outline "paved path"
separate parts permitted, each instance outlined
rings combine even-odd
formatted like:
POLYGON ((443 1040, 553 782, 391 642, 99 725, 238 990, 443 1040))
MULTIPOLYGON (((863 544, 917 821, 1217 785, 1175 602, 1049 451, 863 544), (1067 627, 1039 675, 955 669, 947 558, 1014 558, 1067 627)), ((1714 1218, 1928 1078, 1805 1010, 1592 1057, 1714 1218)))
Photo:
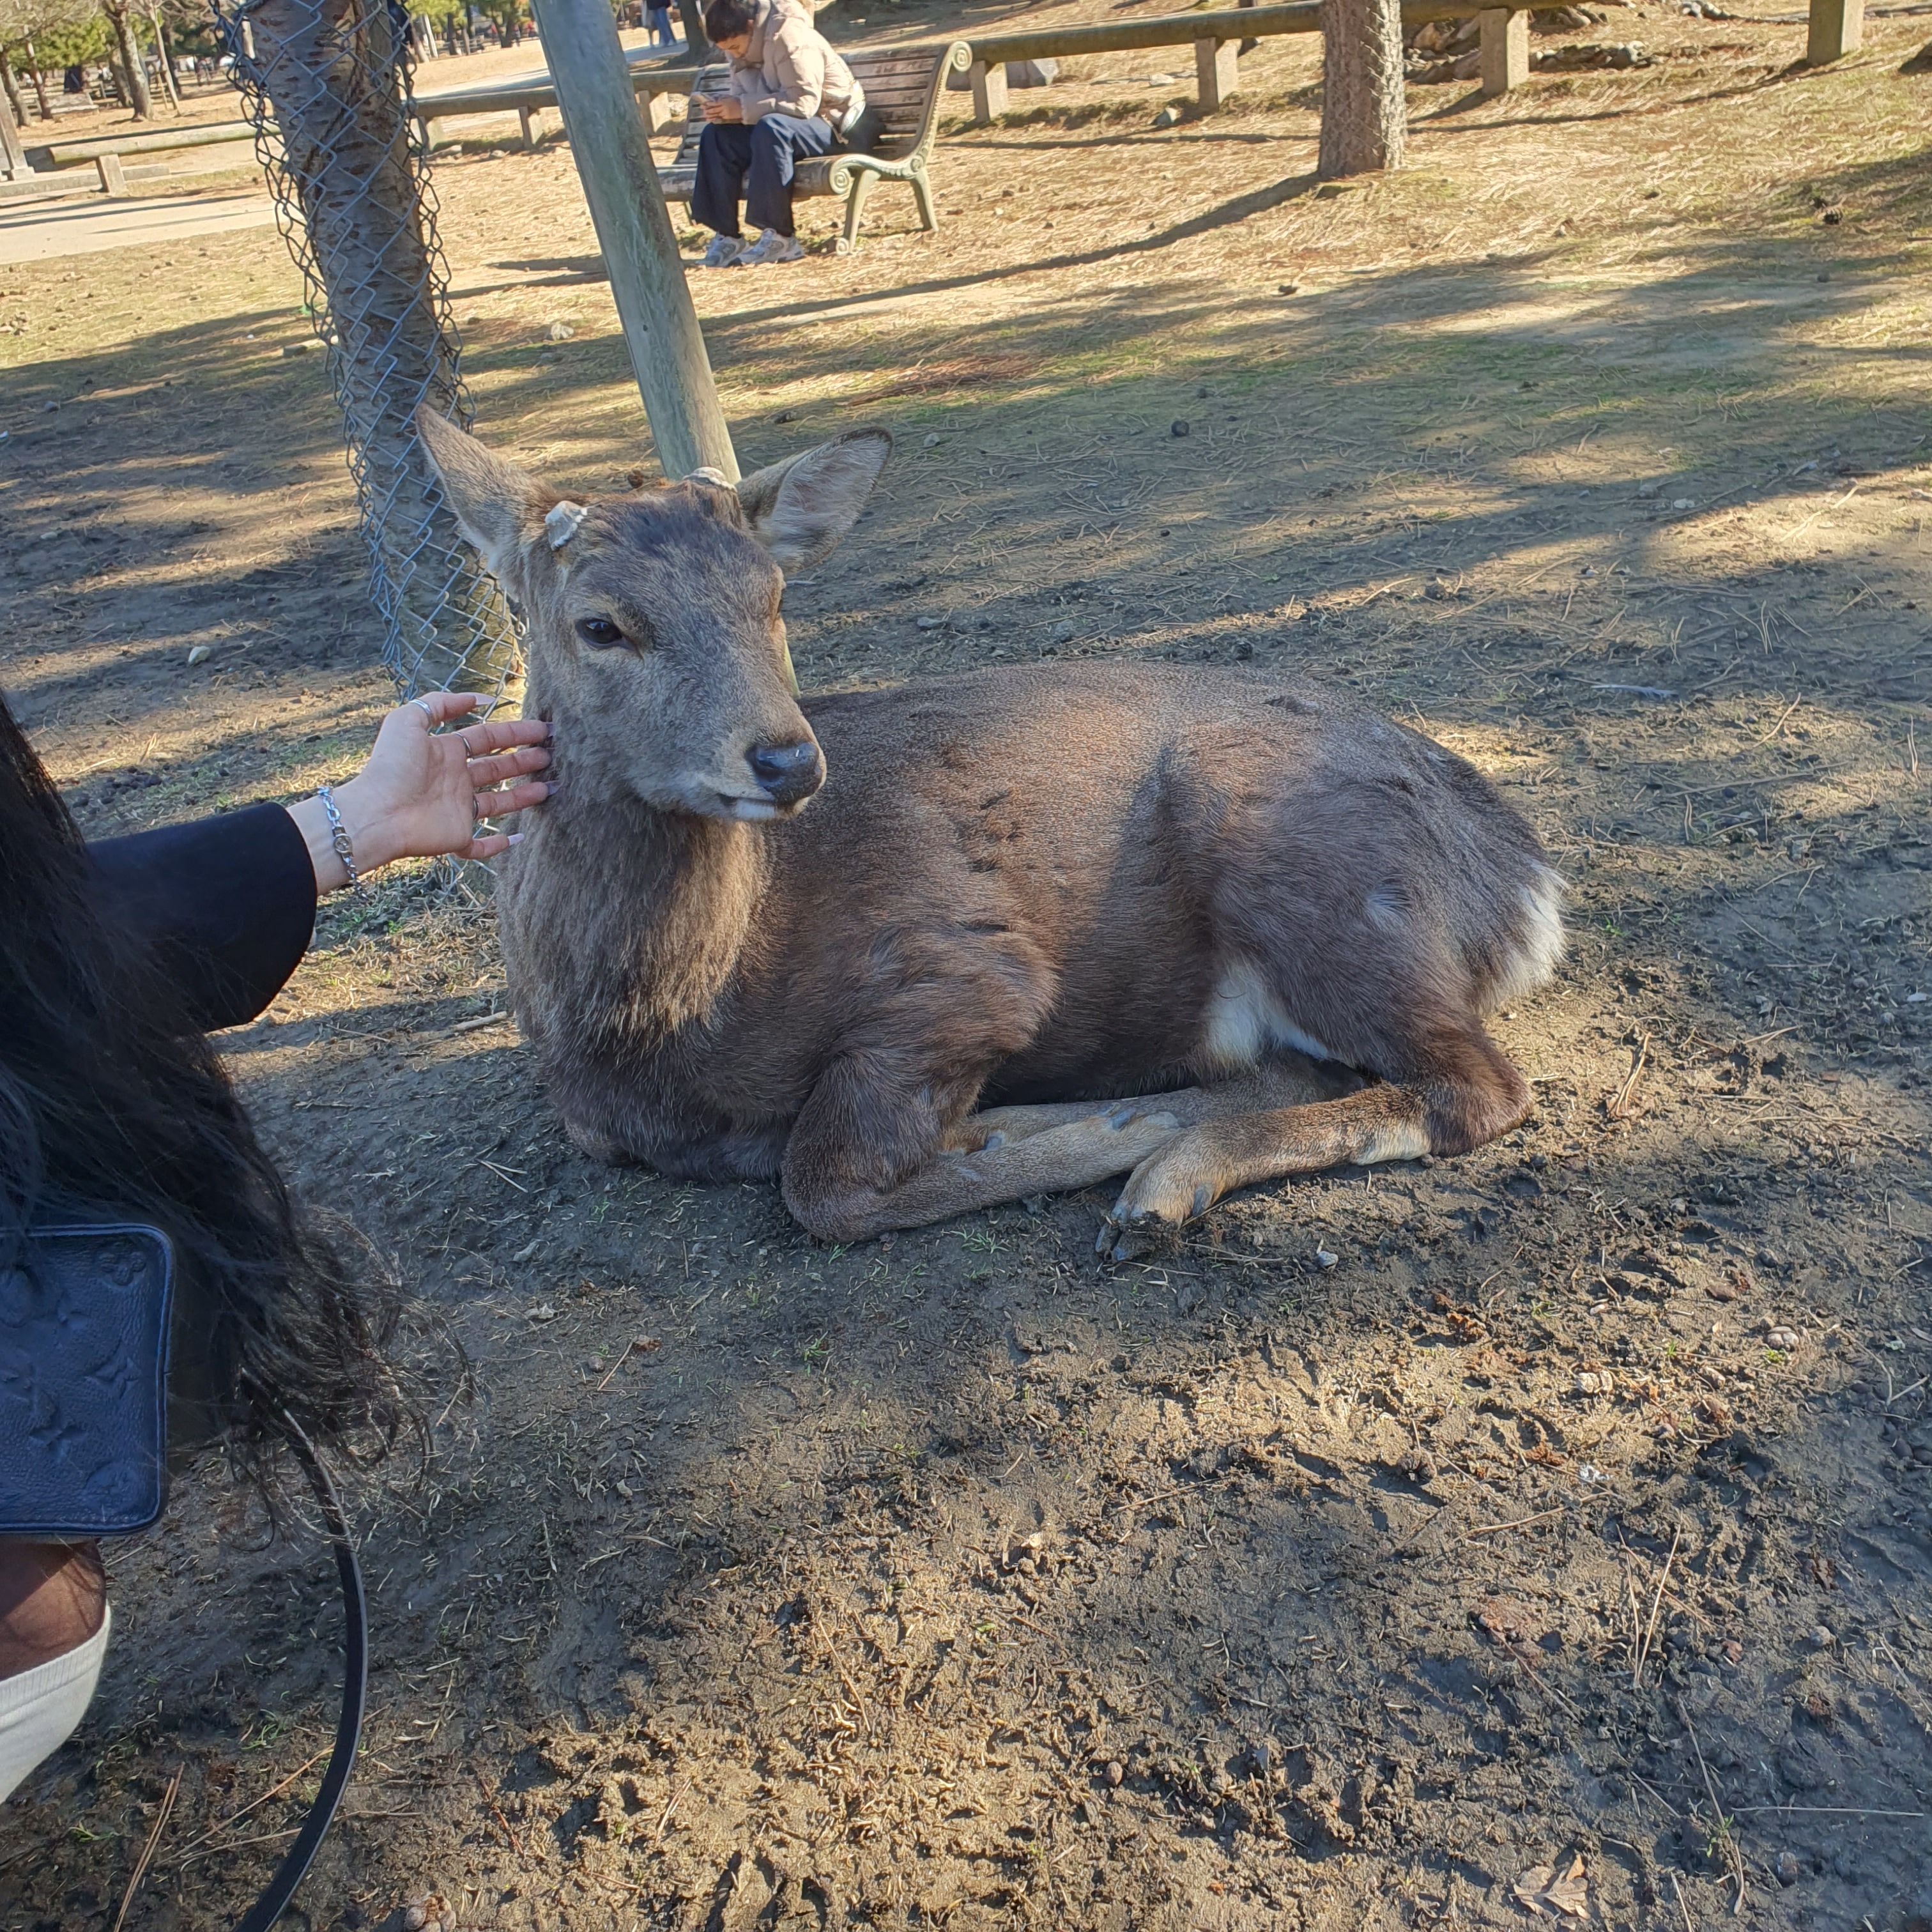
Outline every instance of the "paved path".
POLYGON ((44 260, 128 246, 162 244, 194 236, 273 225, 273 202, 257 190, 217 194, 89 199, 0 205, 0 265, 44 260))
MULTIPOLYGON (((549 87, 552 80, 544 64, 493 76, 470 84, 437 88, 432 85, 417 86, 413 97, 417 110, 433 118, 439 102, 456 98, 470 100, 494 94, 515 95, 537 87, 549 87)), ((632 68, 659 64, 675 64, 686 58, 688 50, 686 41, 680 37, 668 46, 644 44, 624 49, 627 64, 632 68)), ((416 71, 419 81, 432 81, 434 75, 420 66, 416 71)))

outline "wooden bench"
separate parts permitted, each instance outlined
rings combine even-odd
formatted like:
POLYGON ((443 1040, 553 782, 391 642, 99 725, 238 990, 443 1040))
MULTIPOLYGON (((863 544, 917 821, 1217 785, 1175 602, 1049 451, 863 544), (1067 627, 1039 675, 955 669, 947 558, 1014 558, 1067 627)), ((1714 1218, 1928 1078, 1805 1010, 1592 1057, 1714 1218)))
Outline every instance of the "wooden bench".
POLYGON ((58 170, 113 158, 124 161, 140 157, 225 144, 255 142, 254 124, 242 120, 140 133, 129 128, 91 137, 61 140, 32 146, 26 150, 28 161, 37 171, 58 170))
MULTIPOLYGON (((938 221, 928 176, 928 160, 936 136, 938 110, 949 73, 968 70, 972 58, 967 43, 946 45, 841 50, 866 96, 868 122, 875 118, 879 130, 872 152, 842 151, 799 164, 792 192, 799 198, 842 196, 847 202, 843 233, 836 247, 842 254, 856 246, 862 208, 876 182, 903 182, 910 187, 922 229, 935 230, 938 221)), ((677 156, 660 174, 666 200, 688 202, 694 184, 699 143, 706 124, 700 104, 723 98, 729 92, 728 67, 707 67, 699 74, 677 156)))

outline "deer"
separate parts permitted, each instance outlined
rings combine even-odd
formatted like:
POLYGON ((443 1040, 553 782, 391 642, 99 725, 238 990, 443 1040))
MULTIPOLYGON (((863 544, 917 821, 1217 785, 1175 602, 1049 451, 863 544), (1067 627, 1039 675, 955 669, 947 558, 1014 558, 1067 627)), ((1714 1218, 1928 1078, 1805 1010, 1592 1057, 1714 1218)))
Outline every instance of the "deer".
POLYGON ((618 495, 566 498, 427 410, 418 427, 458 524, 527 622, 526 712, 552 722, 556 791, 502 865, 496 898, 513 1009, 568 1137, 591 1157, 697 1182, 778 1181, 788 1211, 812 1237, 840 1244, 1126 1177, 1096 1245, 1124 1258, 1240 1188, 1337 1167, 1468 1153, 1522 1122, 1530 1087, 1484 1027, 1486 1016, 1550 980, 1562 953, 1562 883, 1529 826, 1472 764, 1329 683, 1268 668, 1054 658, 876 688, 799 695, 782 609, 786 580, 818 565, 853 528, 891 452, 886 432, 856 429, 730 484, 715 470, 618 495))

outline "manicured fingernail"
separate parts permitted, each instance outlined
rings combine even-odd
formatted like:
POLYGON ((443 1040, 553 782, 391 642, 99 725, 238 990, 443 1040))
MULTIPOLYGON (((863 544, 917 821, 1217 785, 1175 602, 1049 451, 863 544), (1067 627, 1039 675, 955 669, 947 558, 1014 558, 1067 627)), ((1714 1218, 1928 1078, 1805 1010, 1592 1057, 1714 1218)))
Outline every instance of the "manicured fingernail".
POLYGON ((522 842, 524 835, 520 832, 508 835, 508 844, 512 848, 522 842))

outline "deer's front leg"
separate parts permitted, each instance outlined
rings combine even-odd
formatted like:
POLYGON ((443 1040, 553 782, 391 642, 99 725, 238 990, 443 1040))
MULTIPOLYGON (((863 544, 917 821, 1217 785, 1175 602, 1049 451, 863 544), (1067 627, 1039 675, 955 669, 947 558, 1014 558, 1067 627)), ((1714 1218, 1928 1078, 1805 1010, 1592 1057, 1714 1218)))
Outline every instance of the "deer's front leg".
POLYGON ((960 1120, 946 1133, 946 1147, 969 1151, 1000 1146, 1094 1114, 1171 1113, 1181 1127, 1192 1126, 1210 1119, 1300 1105, 1338 1097, 1363 1085, 1360 1076, 1332 1063, 1317 1064, 1298 1052, 1282 1048, 1246 1073, 1221 1077, 1208 1084, 1149 1095, 1076 1102, 1004 1106, 982 1109, 960 1120))
POLYGON ((782 1186, 788 1208, 810 1233, 824 1240, 850 1241, 928 1223, 1032 1195, 1078 1190, 1128 1172, 1172 1138, 1180 1124, 1173 1114, 1098 1106, 1082 1118, 1033 1133, 1016 1142, 969 1151, 946 1148, 940 1112, 926 1090, 880 1084, 847 1062, 827 1070, 795 1124, 784 1154, 782 1186))

